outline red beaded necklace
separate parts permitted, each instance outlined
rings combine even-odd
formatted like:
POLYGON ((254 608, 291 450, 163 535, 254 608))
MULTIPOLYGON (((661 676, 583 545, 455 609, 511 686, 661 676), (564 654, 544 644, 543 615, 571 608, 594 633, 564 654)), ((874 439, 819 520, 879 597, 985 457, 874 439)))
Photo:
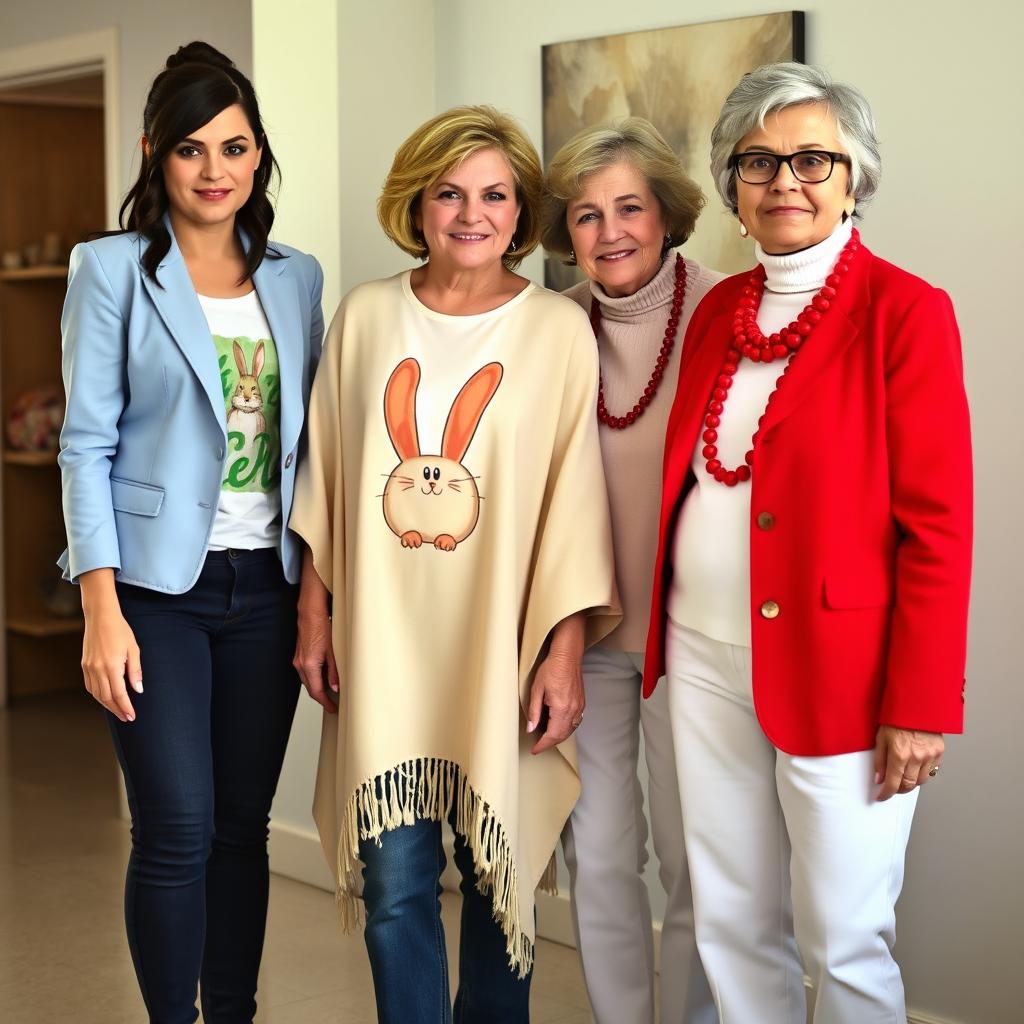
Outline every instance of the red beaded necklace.
MULTIPOLYGON (((686 264, 682 256, 677 253, 674 271, 675 277, 673 296, 663 342, 654 369, 640 399, 625 416, 617 417, 609 415, 605 402, 602 373, 599 379, 597 410, 599 422, 613 429, 622 430, 633 424, 643 413, 653 400, 661 382, 676 340, 686 285, 686 264)), ((601 320, 601 306, 596 296, 591 303, 590 321, 596 338, 598 334, 601 320)))
POLYGON ((751 448, 745 455, 745 462, 733 470, 726 469, 718 458, 718 429, 734 376, 743 357, 755 362, 771 362, 778 358, 790 359, 768 399, 769 406, 791 365, 791 361, 829 309, 850 268, 852 260, 859 247, 859 233, 855 228, 825 283, 795 320, 782 330, 766 337, 755 322, 764 293, 765 271, 760 265, 751 274, 741 294, 733 322, 734 343, 727 352, 722 368, 713 388, 704 423, 702 456, 706 461, 706 471, 717 481, 731 487, 750 478, 763 416, 753 437, 751 448))

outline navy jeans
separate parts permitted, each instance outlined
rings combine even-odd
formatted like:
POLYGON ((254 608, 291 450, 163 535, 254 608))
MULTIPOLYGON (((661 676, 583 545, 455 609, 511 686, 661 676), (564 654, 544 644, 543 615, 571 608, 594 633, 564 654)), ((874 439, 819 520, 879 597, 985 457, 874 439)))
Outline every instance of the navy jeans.
POLYGON ((256 1011, 255 993, 264 937, 269 882, 267 853, 268 819, 298 696, 299 682, 291 664, 295 644, 297 587, 286 583, 275 550, 210 552, 195 587, 179 596, 121 584, 117 588, 122 610, 140 645, 144 694, 130 693, 137 721, 124 724, 107 714, 125 780, 132 819, 132 851, 127 871, 125 913, 129 945, 151 1024, 192 1024, 197 1019, 196 992, 199 981, 206 1024, 250 1024, 256 1011))
POLYGON ((444 933, 440 913, 441 875, 446 865, 440 823, 425 820, 384 833, 379 847, 373 840, 360 842, 360 856, 364 864, 365 939, 373 976, 379 1024, 453 1024, 500 1024, 528 1024, 531 975, 521 980, 509 966, 504 934, 492 916, 492 898, 477 891, 471 851, 456 832, 454 858, 461 875, 462 906, 459 960, 459 987, 452 1014, 444 933))

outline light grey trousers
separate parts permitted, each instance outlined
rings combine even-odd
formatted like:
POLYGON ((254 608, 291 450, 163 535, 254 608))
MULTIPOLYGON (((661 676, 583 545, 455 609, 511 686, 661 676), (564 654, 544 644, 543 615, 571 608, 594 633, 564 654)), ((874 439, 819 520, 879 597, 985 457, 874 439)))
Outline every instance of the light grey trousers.
POLYGON ((647 858, 648 823, 638 769, 641 732, 648 773, 650 831, 667 902, 661 931, 660 1018, 662 1024, 715 1024, 716 1014, 695 944, 691 892, 684 847, 675 759, 664 680, 650 700, 641 701, 642 655, 595 647, 586 653, 583 664, 586 704, 584 721, 576 733, 582 794, 563 833, 563 850, 570 874, 574 924, 585 980, 596 1024, 655 1024, 655 963, 651 908, 643 873, 647 858))

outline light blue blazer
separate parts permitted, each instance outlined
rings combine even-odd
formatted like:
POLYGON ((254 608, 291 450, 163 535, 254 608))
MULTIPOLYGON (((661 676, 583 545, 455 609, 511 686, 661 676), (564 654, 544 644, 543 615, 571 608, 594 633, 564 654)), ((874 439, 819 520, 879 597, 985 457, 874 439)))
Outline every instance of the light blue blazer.
MULTIPOLYGON (((58 562, 68 580, 95 568, 112 567, 118 580, 169 593, 183 593, 193 586, 203 565, 223 480, 227 442, 225 405, 215 346, 173 231, 171 247, 156 273, 162 288, 147 277, 139 260, 149 243, 133 232, 78 245, 71 254, 69 284, 62 318, 63 372, 67 403, 59 456, 68 547, 58 562)), ((264 258, 253 279, 278 351, 281 393, 281 498, 283 523, 288 523, 297 462, 304 442, 305 411, 322 341, 322 269, 313 257, 276 242, 269 246, 287 258, 264 258)), ((300 540, 283 526, 279 551, 287 580, 298 582, 301 562, 300 540)))

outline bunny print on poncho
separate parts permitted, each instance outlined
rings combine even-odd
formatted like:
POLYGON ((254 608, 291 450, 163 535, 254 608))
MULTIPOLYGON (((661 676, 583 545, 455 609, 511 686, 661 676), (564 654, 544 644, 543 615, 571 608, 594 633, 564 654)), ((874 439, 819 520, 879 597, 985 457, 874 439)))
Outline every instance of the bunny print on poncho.
POLYGON ((420 379, 420 366, 415 358, 405 358, 392 372, 385 391, 384 410, 388 434, 400 462, 390 473, 383 495, 384 520, 406 548, 418 548, 425 543, 444 551, 452 551, 473 532, 479 517, 480 497, 475 477, 462 463, 483 414, 502 381, 503 369, 500 363, 489 363, 473 374, 460 391, 451 408, 444 429, 440 455, 421 455, 416 418, 416 397, 420 379))

